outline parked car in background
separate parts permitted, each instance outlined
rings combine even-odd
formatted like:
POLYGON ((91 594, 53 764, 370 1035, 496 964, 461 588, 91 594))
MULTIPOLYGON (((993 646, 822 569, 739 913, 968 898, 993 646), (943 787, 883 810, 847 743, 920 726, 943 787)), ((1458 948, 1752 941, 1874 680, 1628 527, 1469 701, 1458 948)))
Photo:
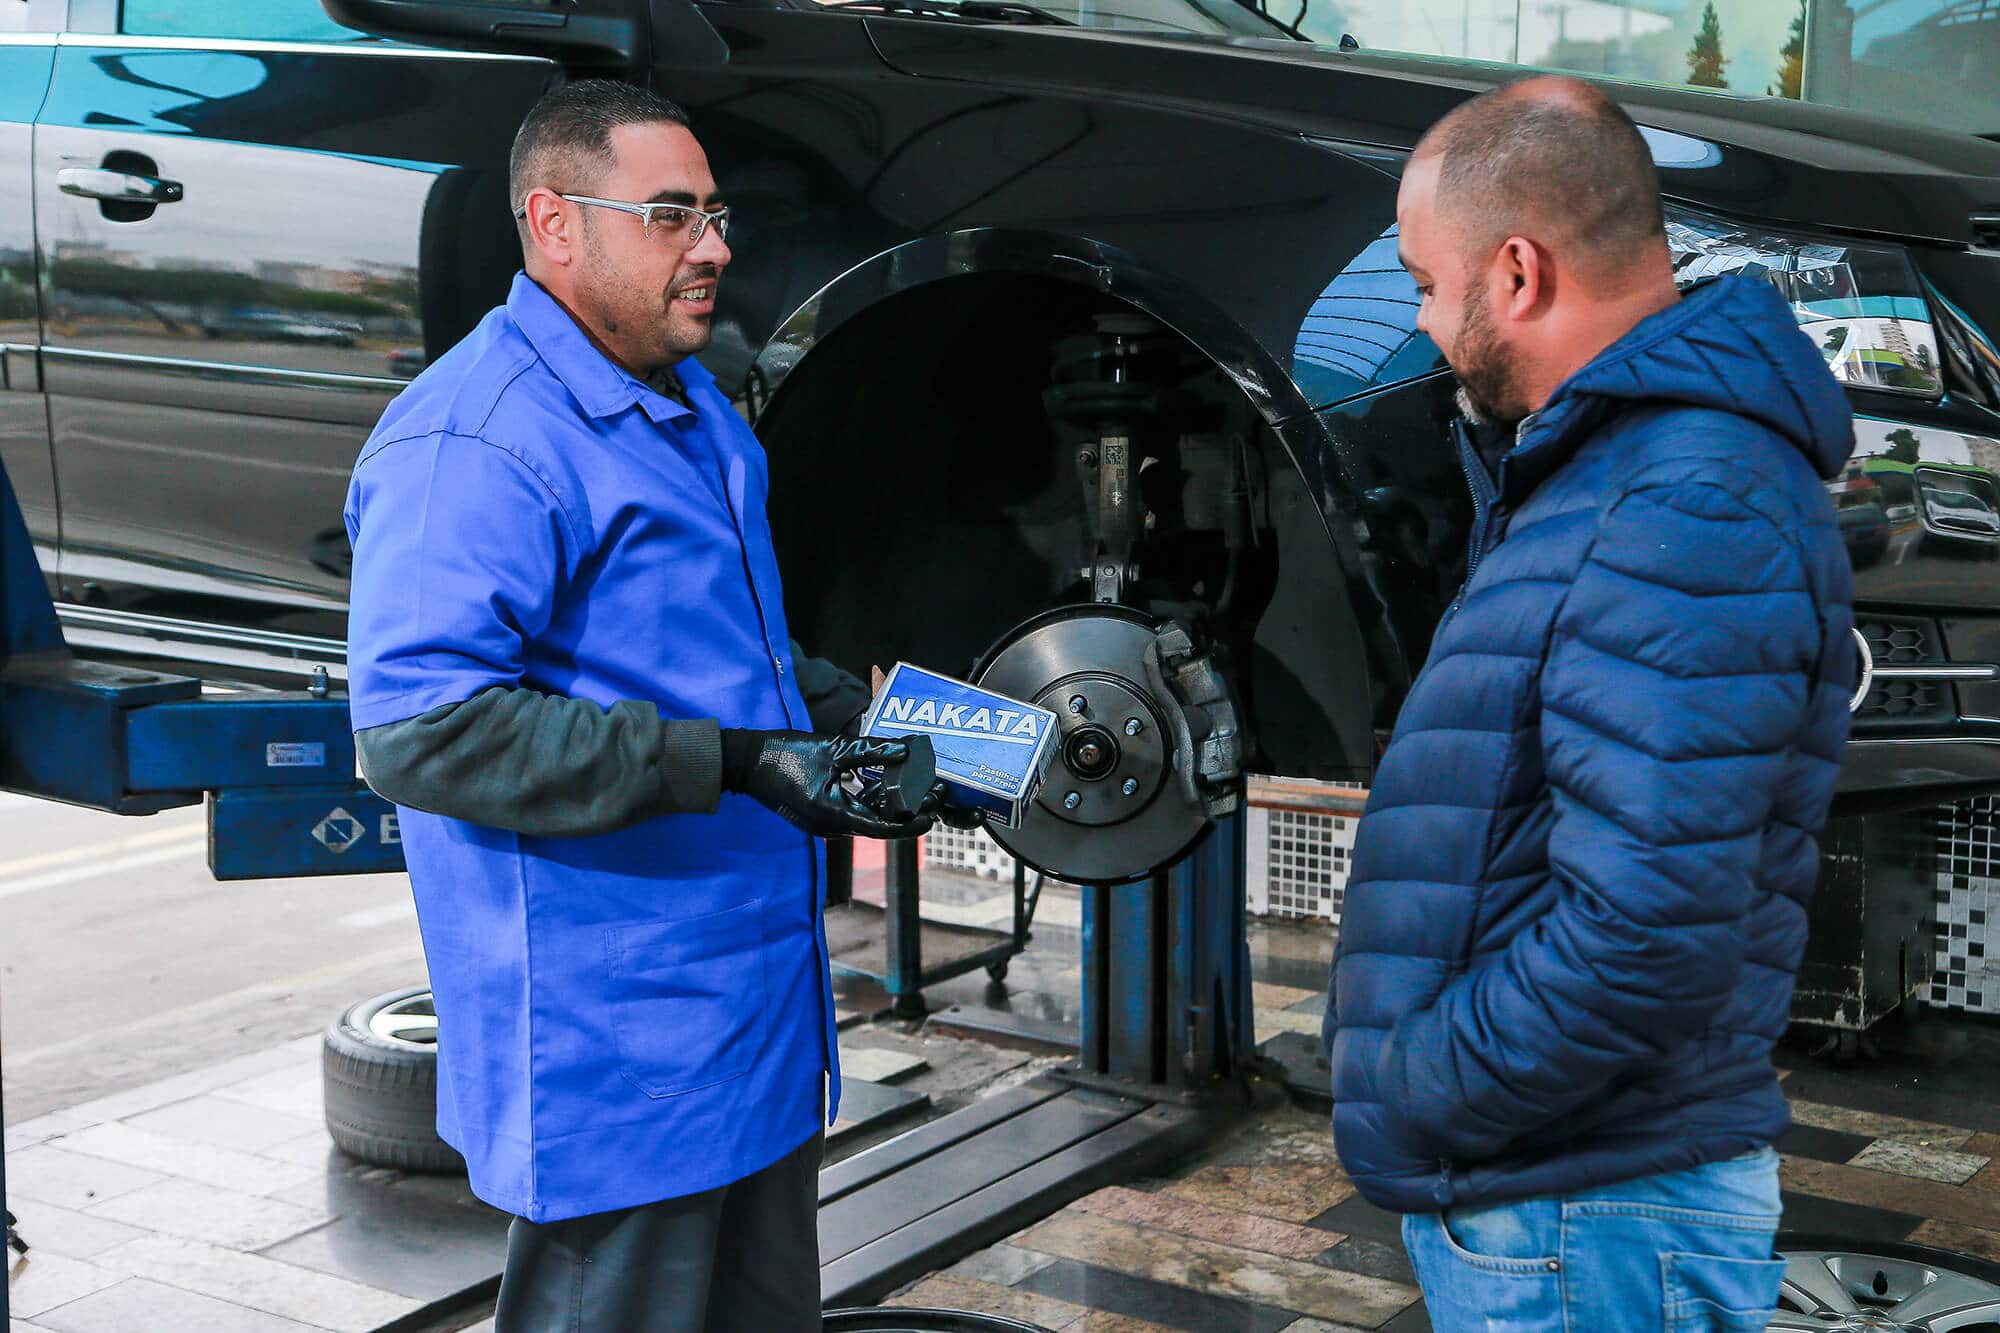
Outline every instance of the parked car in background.
MULTIPOLYGON (((962 675, 987 669, 1032 637, 1050 668, 1114 682, 1199 764, 1184 774, 1153 753, 1136 815, 1058 777, 1041 818, 1152 853, 1184 845, 1236 769, 1362 782, 1463 569, 1469 500, 1445 436, 1452 386, 1395 255, 1394 191, 1408 150, 1437 117, 1514 67, 1302 41, 1289 19, 1227 0, 1014 4, 988 0, 580 0, 557 26, 492 25, 475 5, 364 0, 34 0, 26 30, 0 40, 0 442, 74 643, 263 678, 342 666, 347 563, 339 511, 354 452, 396 390, 500 301, 520 258, 506 195, 506 151, 522 113, 554 82, 588 72, 644 80, 688 106, 735 214, 735 253, 706 362, 765 440, 793 625, 802 642, 853 667, 900 657, 962 675), (1190 632, 1181 661, 1216 689, 1160 688, 1141 668, 1169 618, 1190 632), (870 531, 860 547, 820 515, 870 531)), ((2000 145, 1969 132, 1781 98, 1611 82, 1654 148, 1681 279, 1746 272, 1777 286, 1849 390, 1863 443, 1848 481, 1906 476, 1920 464, 2000 469, 2000 145)), ((1888 508, 1843 519, 1855 557, 1862 636, 1935 684, 1925 709, 1859 713, 1844 798, 1922 799, 2000 780, 2000 584, 1988 569, 1897 541, 1888 508)), ((1980 521, 1946 503, 1934 523, 1980 521)))

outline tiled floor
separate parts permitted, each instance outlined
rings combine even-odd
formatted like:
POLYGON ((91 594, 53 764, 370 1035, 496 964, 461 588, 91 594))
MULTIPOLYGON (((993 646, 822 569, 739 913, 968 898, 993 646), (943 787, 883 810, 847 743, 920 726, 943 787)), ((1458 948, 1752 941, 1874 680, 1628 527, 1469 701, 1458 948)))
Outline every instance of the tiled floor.
MULTIPOLYGON (((6 1132, 10 1192, 35 1253, 10 1276, 16 1333, 145 1333, 375 1329, 492 1275, 505 1219, 471 1200, 461 1181, 361 1168, 332 1152, 319 1123, 317 1037, 23 1123, 6 1132)), ((1427 1328, 1393 1218, 1356 1195, 1336 1161, 1322 1113, 1290 1107, 1252 1119, 1167 1176, 1106 1188, 901 1292, 894 1301, 1008 1313, 1065 1333, 1406 1330, 1427 1328)), ((1796 1125, 1781 1143, 1787 1228, 1874 1240, 1913 1240, 2000 1261, 2000 1026, 1937 1017, 1883 1034, 1881 1059, 1841 1069, 1786 1052, 1796 1125)), ((842 984, 848 1072, 878 1078, 855 1103, 913 1097, 940 1113, 1047 1067, 1055 1058, 866 1020, 881 996, 866 985, 842 984)), ((1075 931, 1056 907, 1000 987, 978 973, 931 992, 934 1010, 955 1002, 1030 1016, 1056 1034, 1076 1021, 1075 931)), ((1316 1034, 1333 933, 1323 926, 1252 923, 1257 1035, 1316 1034)), ((1004 883, 935 876, 938 900, 967 918, 991 913, 1004 883)), ((899 1129, 844 1128, 837 1156, 899 1129)))

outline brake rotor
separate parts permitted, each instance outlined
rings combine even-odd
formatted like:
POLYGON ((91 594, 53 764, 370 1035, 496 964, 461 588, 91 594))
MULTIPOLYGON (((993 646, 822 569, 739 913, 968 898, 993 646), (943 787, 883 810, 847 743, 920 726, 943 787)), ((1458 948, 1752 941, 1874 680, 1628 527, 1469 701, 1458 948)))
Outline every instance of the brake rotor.
POLYGON ((1162 633, 1156 621, 1129 607, 1095 603, 1061 608, 1025 622, 990 649, 973 680, 982 687, 1048 708, 1058 716, 1060 732, 1047 778, 1019 828, 991 827, 988 832, 1011 856, 1058 878, 1086 883, 1117 883, 1141 878, 1178 858, 1202 832, 1214 811, 1176 766, 1189 764, 1186 711, 1169 690, 1155 684, 1162 633))

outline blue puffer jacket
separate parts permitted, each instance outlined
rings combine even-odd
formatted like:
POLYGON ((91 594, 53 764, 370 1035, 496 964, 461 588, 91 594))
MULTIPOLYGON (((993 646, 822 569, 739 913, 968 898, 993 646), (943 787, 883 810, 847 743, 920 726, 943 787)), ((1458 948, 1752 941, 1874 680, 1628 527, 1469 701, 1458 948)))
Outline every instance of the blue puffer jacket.
POLYGON ((1722 1160, 1771 1142, 1789 1122, 1769 1052, 1785 1027, 1817 866, 1817 844, 1840 766, 1854 676, 1850 569, 1822 479, 1836 476, 1854 445, 1850 409, 1817 350, 1768 284, 1728 277, 1695 288, 1579 369, 1523 427, 1493 477, 1461 438, 1476 513, 1468 576, 1403 707, 1357 836, 1327 1019, 1339 1156, 1362 1192, 1382 1207, 1415 1212, 1554 1194, 1722 1160))

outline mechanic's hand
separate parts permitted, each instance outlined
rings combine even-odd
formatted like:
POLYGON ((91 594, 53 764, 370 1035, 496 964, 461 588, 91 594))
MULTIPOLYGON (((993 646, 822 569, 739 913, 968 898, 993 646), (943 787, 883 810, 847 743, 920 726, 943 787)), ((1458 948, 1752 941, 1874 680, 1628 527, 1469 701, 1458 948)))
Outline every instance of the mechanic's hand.
POLYGON ((968 831, 983 828, 987 812, 953 803, 950 799, 948 786, 941 781, 932 787, 919 812, 923 816, 932 817, 951 828, 968 831))
POLYGON ((724 787, 748 795, 813 836, 860 836, 887 839, 912 837, 927 832, 935 821, 925 812, 899 822, 877 812, 843 787, 843 778, 859 769, 903 762, 908 753, 904 742, 790 731, 724 732, 724 787))

